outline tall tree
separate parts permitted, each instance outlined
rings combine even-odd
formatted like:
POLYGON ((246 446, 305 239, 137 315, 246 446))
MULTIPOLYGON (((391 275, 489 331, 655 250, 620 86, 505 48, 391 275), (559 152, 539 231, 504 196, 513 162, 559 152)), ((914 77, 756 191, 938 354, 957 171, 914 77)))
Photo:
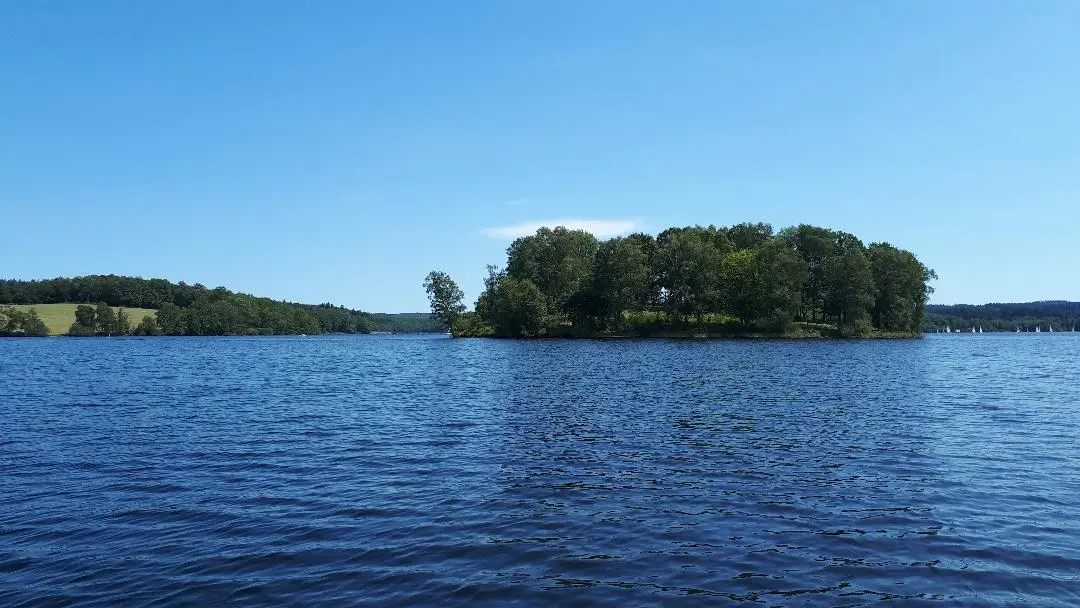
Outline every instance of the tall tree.
POLYGON ((707 229, 695 227, 691 228, 674 228, 666 230, 657 237, 657 252, 654 261, 654 272, 661 290, 664 307, 672 319, 677 322, 691 316, 699 316, 719 309, 720 296, 719 283, 719 267, 728 242, 726 235, 711 227, 707 229))
POLYGON ((571 301, 591 286, 591 279, 598 242, 594 236, 582 230, 570 230, 560 226, 553 229, 544 227, 537 230, 536 234, 515 240, 508 249, 507 275, 513 279, 531 281, 546 299, 546 310, 570 319, 573 315, 571 301))
POLYGON ((782 240, 774 238, 759 245, 756 251, 756 262, 758 275, 763 284, 764 294, 762 313, 766 322, 783 325, 795 319, 802 308, 801 303, 804 288, 808 279, 808 273, 805 263, 782 240))
POLYGON ((94 307, 87 305, 79 305, 76 309, 75 314, 76 324, 93 332, 96 327, 96 320, 94 307))
POLYGON ((48 335, 48 328, 35 309, 31 308, 26 312, 22 322, 22 329, 25 336, 35 336, 39 337, 48 335))
POLYGON ((928 282, 937 276, 917 260, 912 253, 897 248, 887 243, 874 243, 866 250, 876 288, 873 311, 873 322, 876 327, 889 331, 915 332, 921 330, 926 303, 932 290, 928 282))
POLYGON ((96 329, 99 334, 106 335, 112 335, 116 333, 116 318, 111 308, 103 302, 98 304, 95 313, 96 329))
POLYGON ((846 332, 855 335, 861 335, 869 332, 871 312, 876 289, 869 261, 861 251, 854 249, 826 259, 823 266, 825 281, 825 313, 837 321, 838 325, 846 332))
POLYGON ((590 291, 590 308, 585 313, 598 327, 607 328, 617 323, 623 311, 638 311, 647 309, 654 303, 657 297, 651 266, 656 247, 655 242, 650 235, 636 234, 625 237, 614 238, 600 243, 597 254, 592 287, 590 291))
POLYGON ((454 324, 467 309, 463 303, 464 293, 453 279, 445 272, 432 270, 427 276, 424 282, 425 291, 427 292, 432 312, 432 316, 437 319, 448 329, 452 328, 454 324))
POLYGON ((115 317, 114 326, 116 335, 126 335, 130 334, 131 330, 129 317, 126 311, 121 306, 115 313, 115 317))
POLYGON ((766 316, 766 287, 764 279, 760 274, 756 251, 750 249, 741 249, 725 256, 721 264, 720 275, 722 290, 722 300, 726 311, 737 317, 744 325, 760 317, 766 316))

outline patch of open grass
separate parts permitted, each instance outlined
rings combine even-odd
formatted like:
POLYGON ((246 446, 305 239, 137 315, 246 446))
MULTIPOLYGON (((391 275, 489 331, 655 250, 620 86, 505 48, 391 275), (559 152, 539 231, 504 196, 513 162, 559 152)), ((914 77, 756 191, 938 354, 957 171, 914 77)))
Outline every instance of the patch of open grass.
MULTIPOLYGON (((49 335, 66 335, 75 320, 75 311, 79 304, 67 303, 60 304, 47 304, 13 305, 17 310, 26 311, 33 308, 49 329, 49 335)), ((134 328, 147 316, 153 317, 157 310, 141 308, 128 308, 123 308, 128 315, 130 327, 134 328)), ((119 307, 112 307, 115 312, 119 307)))

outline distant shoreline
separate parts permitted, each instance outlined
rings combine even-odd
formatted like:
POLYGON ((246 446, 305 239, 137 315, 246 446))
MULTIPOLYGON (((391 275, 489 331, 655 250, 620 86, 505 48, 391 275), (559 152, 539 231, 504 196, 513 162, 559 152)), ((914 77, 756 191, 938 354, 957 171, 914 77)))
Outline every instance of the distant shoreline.
POLYGON ((780 331, 747 330, 709 331, 700 328, 668 329, 658 329, 651 331, 625 332, 599 332, 569 328, 541 336, 523 337, 509 337, 493 335, 455 335, 454 338, 491 338, 501 340, 558 340, 562 339, 629 340, 652 339, 699 340, 731 340, 735 341, 758 340, 876 340, 903 339, 921 339, 925 334, 921 332, 889 332, 874 330, 866 334, 850 335, 835 327, 810 324, 796 324, 780 331))

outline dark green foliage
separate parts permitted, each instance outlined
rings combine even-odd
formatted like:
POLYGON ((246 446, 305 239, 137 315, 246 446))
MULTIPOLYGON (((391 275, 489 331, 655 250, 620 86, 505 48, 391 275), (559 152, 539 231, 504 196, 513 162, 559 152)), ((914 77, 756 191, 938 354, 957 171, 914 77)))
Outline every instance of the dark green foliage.
POLYGON ((733 249, 726 233, 711 226, 709 228, 693 227, 667 229, 657 237, 657 254, 654 260, 653 272, 660 289, 663 308, 675 322, 691 316, 701 316, 720 307, 721 296, 719 279, 720 265, 724 255, 733 249))
POLYGON ((477 313, 492 329, 495 336, 511 338, 526 338, 543 336, 555 326, 549 317, 548 300, 534 283, 527 279, 516 279, 505 275, 495 282, 492 288, 484 292, 477 304, 477 313))
POLYGON ((457 318, 451 328, 453 335, 460 337, 484 337, 494 335, 494 329, 485 323, 476 312, 465 312, 457 318))
POLYGON ((79 305, 76 309, 75 314, 76 320, 69 330, 68 335, 76 337, 101 336, 123 336, 132 334, 128 314, 123 308, 112 310, 107 304, 101 303, 94 307, 87 305, 79 305))
POLYGON ((761 275, 756 252, 752 249, 741 249, 724 256, 720 266, 720 281, 723 309, 738 318, 745 324, 767 315, 766 294, 766 284, 761 275))
POLYGON ((504 273, 490 266, 485 288, 476 305, 477 319, 455 325, 454 335, 485 335, 475 328, 489 328, 496 336, 511 337, 611 334, 773 335, 778 334, 864 336, 874 332, 912 335, 920 331, 934 273, 919 262, 912 253, 881 243, 867 247, 852 234, 806 225, 788 228, 774 235, 771 225, 758 223, 724 228, 698 226, 666 229, 654 239, 644 234, 598 242, 582 231, 541 228, 534 236, 519 238, 507 249, 508 267, 504 273))
POLYGON ((569 230, 563 227, 539 229, 535 235, 516 239, 507 252, 506 276, 519 281, 528 281, 537 287, 545 300, 544 312, 569 319, 576 313, 570 302, 579 298, 591 287, 594 262, 599 244, 594 236, 582 230, 569 230))
POLYGON ((727 235, 735 249, 754 249, 764 244, 772 239, 774 235, 772 226, 766 223, 759 223, 755 224, 743 223, 731 227, 727 229, 727 235))
POLYGON ((1025 303, 996 303, 981 305, 928 305, 924 325, 927 332, 936 332, 948 328, 969 331, 971 327, 981 327, 985 331, 1034 331, 1037 326, 1044 332, 1051 328, 1057 331, 1070 331, 1074 328, 1080 328, 1080 302, 1054 301, 1025 303))
POLYGON ((0 306, 0 336, 8 337, 13 336, 39 337, 48 335, 48 330, 45 324, 34 309, 26 311, 21 311, 9 306, 0 306))
POLYGON ((867 250, 866 254, 870 262, 875 280, 875 297, 873 311, 875 326, 890 331, 906 331, 912 327, 922 327, 926 304, 933 290, 929 285, 929 281, 937 278, 933 271, 921 266, 910 252, 898 249, 886 243, 873 243, 867 250))
POLYGON ((76 307, 75 316, 75 325, 94 331, 96 324, 96 315, 94 307, 87 305, 80 305, 76 307))
POLYGON ((132 330, 132 335, 141 336, 155 336, 161 334, 157 324, 153 318, 148 316, 143 318, 141 322, 132 330))
POLYGON ((393 314, 383 313, 370 313, 371 331, 383 333, 441 333, 446 330, 438 319, 432 319, 430 313, 397 313, 393 314))
POLYGON ((99 303, 95 310, 95 329, 98 335, 111 335, 118 334, 116 318, 111 308, 106 303, 99 303))
POLYGON ((845 333, 856 336, 869 333, 871 312, 874 300, 875 283, 870 264, 860 249, 852 249, 826 259, 823 265, 825 285, 824 313, 827 319, 835 320, 845 333))
POLYGON ((103 335, 100 329, 99 312, 102 307, 111 314, 107 305, 101 304, 97 307, 86 305, 78 305, 75 312, 75 321, 69 330, 68 335, 78 337, 86 337, 90 336, 103 335))
POLYGON ((601 243, 597 252, 593 280, 588 299, 583 302, 583 316, 597 329, 610 329, 618 326, 623 310, 646 310, 655 304, 659 296, 657 286, 652 277, 652 261, 656 253, 656 242, 650 235, 636 234, 623 238, 615 238, 601 243))

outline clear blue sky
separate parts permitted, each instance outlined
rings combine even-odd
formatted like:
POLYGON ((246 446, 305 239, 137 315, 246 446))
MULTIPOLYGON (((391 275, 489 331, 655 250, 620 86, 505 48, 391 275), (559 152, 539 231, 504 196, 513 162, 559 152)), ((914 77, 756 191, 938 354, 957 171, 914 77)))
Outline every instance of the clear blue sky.
POLYGON ((502 263, 508 239, 522 227, 557 220, 583 220, 603 231, 763 220, 780 227, 807 221, 909 248, 940 274, 934 301, 945 303, 1080 298, 1076 270, 1080 244, 1080 1, 698 2, 553 1, 487 2, 236 1, 97 2, 15 0, 0 5, 0 276, 23 279, 107 272, 196 282, 291 300, 338 303, 375 311, 425 310, 421 281, 430 268, 445 269, 462 283, 470 302, 478 295, 486 263, 502 263))

